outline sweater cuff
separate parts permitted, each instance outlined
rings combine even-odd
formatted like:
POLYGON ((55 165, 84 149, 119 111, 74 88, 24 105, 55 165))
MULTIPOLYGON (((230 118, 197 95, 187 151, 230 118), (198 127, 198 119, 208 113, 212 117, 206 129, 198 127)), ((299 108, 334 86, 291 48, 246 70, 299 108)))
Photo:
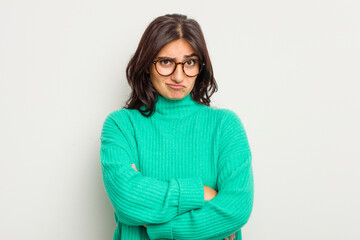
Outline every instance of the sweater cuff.
POLYGON ((162 224, 151 224, 147 225, 147 233, 150 240, 159 239, 173 239, 172 230, 172 221, 169 221, 169 222, 162 224))
POLYGON ((202 181, 199 177, 194 177, 196 178, 178 179, 177 180, 179 184, 179 193, 180 191, 179 199, 178 214, 181 214, 191 210, 203 207, 205 201, 204 200, 204 187, 202 181))

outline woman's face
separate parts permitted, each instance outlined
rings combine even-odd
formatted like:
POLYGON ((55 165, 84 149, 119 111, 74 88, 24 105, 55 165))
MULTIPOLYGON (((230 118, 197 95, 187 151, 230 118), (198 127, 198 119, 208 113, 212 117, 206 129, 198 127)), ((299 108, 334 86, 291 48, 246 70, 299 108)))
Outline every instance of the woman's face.
MULTIPOLYGON (((150 78, 153 85, 159 94, 168 99, 181 99, 187 96, 192 90, 194 86, 196 77, 188 77, 184 72, 181 64, 177 65, 175 71, 169 76, 163 76, 159 74, 155 68, 155 64, 151 64, 150 69, 150 78)), ((193 48, 186 40, 182 39, 178 39, 170 42, 163 47, 158 54, 155 59, 163 58, 170 59, 175 59, 175 62, 182 62, 193 59, 198 59, 193 48)))

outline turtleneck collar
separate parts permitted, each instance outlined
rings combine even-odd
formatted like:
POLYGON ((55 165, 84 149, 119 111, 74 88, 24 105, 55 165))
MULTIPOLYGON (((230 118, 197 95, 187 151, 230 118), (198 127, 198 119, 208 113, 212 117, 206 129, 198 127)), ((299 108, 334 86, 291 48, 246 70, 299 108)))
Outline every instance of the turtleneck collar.
POLYGON ((198 103, 191 98, 191 94, 190 93, 185 97, 183 98, 178 100, 174 100, 168 99, 160 95, 161 94, 156 95, 156 99, 155 110, 154 116, 158 117, 167 118, 181 118, 192 115, 203 107, 206 107, 203 105, 198 103))

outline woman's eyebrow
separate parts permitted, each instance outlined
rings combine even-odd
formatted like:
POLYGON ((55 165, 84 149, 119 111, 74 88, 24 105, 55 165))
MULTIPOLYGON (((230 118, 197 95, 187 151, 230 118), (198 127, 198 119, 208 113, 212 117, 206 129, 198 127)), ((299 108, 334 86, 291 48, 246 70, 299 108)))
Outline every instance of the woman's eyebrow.
POLYGON ((189 55, 185 55, 184 58, 190 58, 195 56, 198 57, 196 53, 193 53, 189 55))
MULTIPOLYGON (((174 61, 178 59, 177 58, 173 58, 165 56, 161 56, 157 57, 157 59, 161 59, 174 60, 174 61)), ((189 55, 184 55, 184 59, 186 59, 196 56, 194 57, 198 57, 199 56, 195 53, 193 53, 189 55)))
POLYGON ((175 62, 176 58, 173 58, 165 56, 160 56, 155 59, 160 59, 173 60, 174 60, 175 62))

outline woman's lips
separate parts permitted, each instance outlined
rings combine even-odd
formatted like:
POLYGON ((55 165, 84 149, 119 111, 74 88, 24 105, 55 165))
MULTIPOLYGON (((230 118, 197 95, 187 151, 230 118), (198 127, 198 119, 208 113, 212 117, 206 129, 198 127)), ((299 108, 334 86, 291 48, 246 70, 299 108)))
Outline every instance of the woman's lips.
POLYGON ((182 85, 181 85, 167 84, 170 88, 177 89, 181 89, 186 87, 182 85))

